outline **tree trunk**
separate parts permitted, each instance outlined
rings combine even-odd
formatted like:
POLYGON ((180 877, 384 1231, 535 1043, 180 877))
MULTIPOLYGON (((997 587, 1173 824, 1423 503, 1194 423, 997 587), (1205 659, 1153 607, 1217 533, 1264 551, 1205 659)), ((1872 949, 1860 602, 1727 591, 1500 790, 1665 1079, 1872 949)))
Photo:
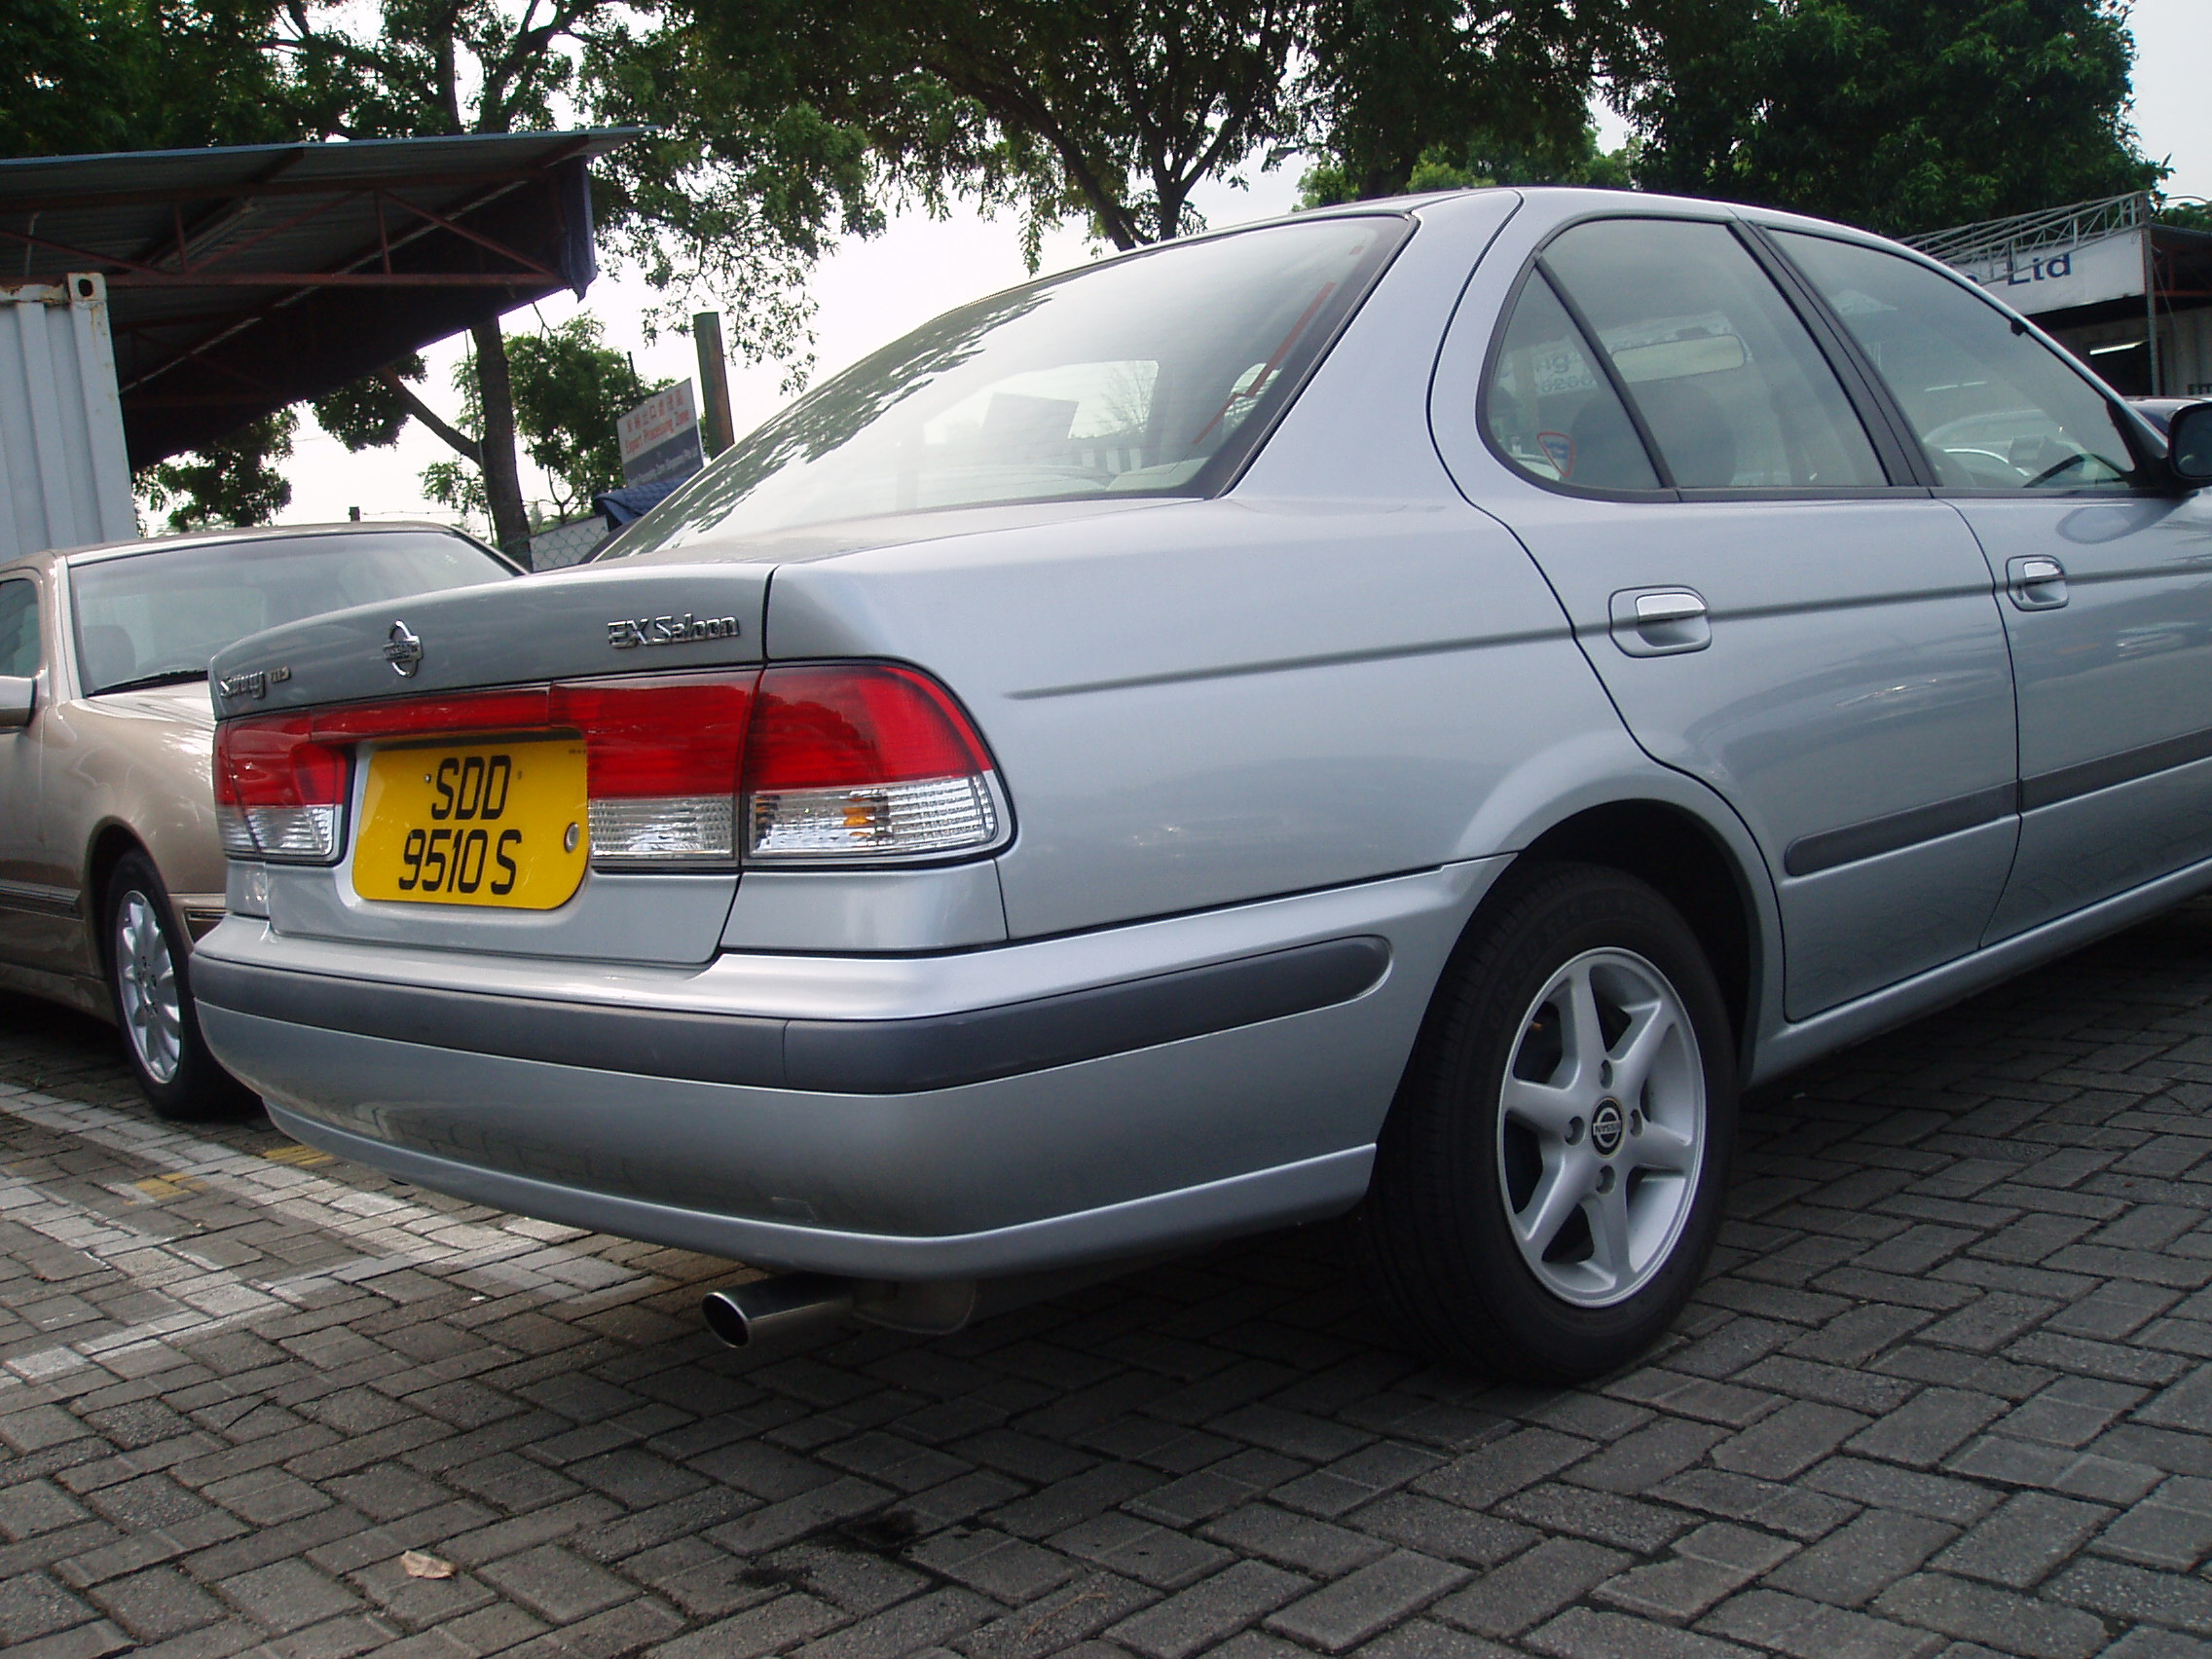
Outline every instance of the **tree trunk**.
POLYGON ((495 317, 471 327, 484 432, 480 441, 481 467, 496 541, 501 550, 527 567, 531 566, 529 520, 522 496, 516 454, 514 410, 509 367, 499 321, 495 317))

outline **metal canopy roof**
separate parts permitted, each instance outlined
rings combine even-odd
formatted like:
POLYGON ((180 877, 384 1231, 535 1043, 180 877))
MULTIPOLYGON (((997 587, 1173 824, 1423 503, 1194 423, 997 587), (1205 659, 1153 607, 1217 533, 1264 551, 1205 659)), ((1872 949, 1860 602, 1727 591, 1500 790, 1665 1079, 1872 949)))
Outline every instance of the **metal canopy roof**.
POLYGON ((257 417, 345 385, 417 349, 565 287, 580 296, 595 276, 587 161, 637 136, 635 129, 278 145, 0 161, 0 285, 60 283, 69 274, 97 273, 105 278, 129 458, 134 467, 208 444, 257 417))

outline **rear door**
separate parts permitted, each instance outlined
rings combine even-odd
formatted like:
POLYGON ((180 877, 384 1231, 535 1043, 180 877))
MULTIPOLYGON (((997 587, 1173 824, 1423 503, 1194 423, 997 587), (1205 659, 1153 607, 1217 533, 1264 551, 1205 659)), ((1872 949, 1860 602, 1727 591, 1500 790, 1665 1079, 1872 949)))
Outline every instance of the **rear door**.
POLYGON ((2003 611, 2018 683, 2022 826, 2018 862, 1990 931, 2000 939, 2212 856, 2212 511, 2203 495, 2168 494, 2155 464, 2135 454, 2108 391, 1961 279, 1895 254, 1827 237, 1782 231, 1775 239, 1823 294, 1886 383, 1922 446, 1938 494, 1972 528, 2004 586, 2003 611))
POLYGON ((1480 410, 1438 408, 1439 426, 1475 415, 1491 459, 1510 479, 1476 496, 1516 530, 1563 600, 1583 648, 1641 745, 1656 758, 1706 780, 1733 805, 1765 852, 1781 903, 1788 1016, 1797 1019, 1973 950, 1999 899, 2014 847, 2013 705, 2006 644, 1987 567, 1958 515, 1911 485, 1905 454, 1835 343, 1755 242, 1727 222, 1625 215, 1571 223, 1543 245, 1508 303, 1484 372, 1480 410))

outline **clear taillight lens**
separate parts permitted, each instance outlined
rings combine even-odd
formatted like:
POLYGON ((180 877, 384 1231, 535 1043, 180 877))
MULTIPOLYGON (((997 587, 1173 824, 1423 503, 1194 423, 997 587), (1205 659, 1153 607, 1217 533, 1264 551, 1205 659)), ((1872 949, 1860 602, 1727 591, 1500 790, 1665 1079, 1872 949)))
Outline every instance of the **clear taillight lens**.
POLYGON ((348 752, 314 741, 310 716, 289 716, 231 721, 218 728, 213 770, 218 830, 225 852, 232 857, 310 864, 334 862, 340 851, 349 768, 348 752))
POLYGON ((989 761, 978 734, 943 689, 918 671, 886 665, 823 665, 768 669, 762 676, 744 761, 743 799, 747 862, 869 862, 981 849, 1000 839, 1001 822, 989 761))
POLYGON ((582 732, 587 749, 591 862, 602 868, 728 866, 736 861, 735 796, 756 675, 748 673, 735 682, 680 677, 557 683, 551 689, 551 722, 582 732))

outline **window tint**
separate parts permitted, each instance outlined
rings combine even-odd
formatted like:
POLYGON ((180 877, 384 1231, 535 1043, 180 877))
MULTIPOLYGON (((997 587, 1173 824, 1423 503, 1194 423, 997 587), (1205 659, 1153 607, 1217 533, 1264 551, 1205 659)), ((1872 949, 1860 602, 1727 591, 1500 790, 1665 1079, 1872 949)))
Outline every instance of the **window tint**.
POLYGON ((41 653, 36 583, 19 579, 0 582, 0 677, 26 678, 35 675, 40 665, 41 653))
POLYGON ((1874 249, 1800 233, 1779 233, 1779 240, 1878 368, 1925 447, 1938 483, 1950 488, 2072 490, 2127 485, 2136 468, 2108 401, 2083 375, 2032 336, 2014 333, 2010 318, 1964 285, 1903 258, 1874 249))
POLYGON ((1596 366, 1590 348, 1540 273, 1530 278, 1508 323, 1488 388, 1485 413, 1493 444, 1522 470, 1542 479, 1600 489, 1657 489, 1660 482, 1615 391, 1596 366))
POLYGON ((1671 483, 1685 488, 1862 488, 1888 483, 1874 450, 1832 371, 1785 299, 1727 227, 1694 222, 1624 219, 1591 222, 1568 231, 1548 247, 1542 263, 1588 321, 1657 446, 1671 483))
POLYGON ((1024 286, 947 313, 819 387, 728 450, 624 534, 605 557, 634 556, 711 535, 748 535, 892 512, 1120 495, 1206 494, 1222 487, 1253 436, 1292 395, 1372 276, 1408 231, 1402 218, 1326 217, 1177 243, 1024 286))

